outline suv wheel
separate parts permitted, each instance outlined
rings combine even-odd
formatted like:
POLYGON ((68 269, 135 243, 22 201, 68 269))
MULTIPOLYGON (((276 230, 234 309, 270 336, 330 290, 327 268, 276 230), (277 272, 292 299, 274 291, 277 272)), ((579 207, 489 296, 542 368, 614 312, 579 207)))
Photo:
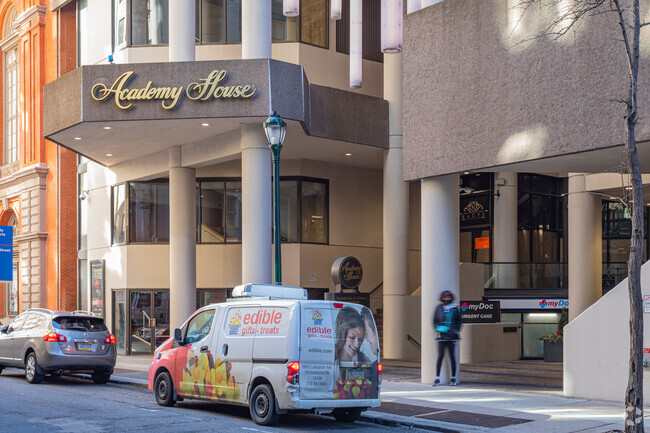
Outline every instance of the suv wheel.
POLYGON ((38 371, 39 367, 37 362, 35 353, 31 352, 28 356, 26 361, 25 370, 25 376, 27 381, 31 384, 36 384, 41 383, 44 378, 45 374, 39 374, 38 371))
POLYGON ((251 394, 249 411, 250 410, 251 417, 255 423, 266 426, 275 424, 279 420, 279 415, 276 411, 275 404, 275 397, 272 388, 266 384, 261 384, 256 387, 251 394))
POLYGON ((164 406, 172 406, 175 404, 174 393, 174 388, 173 383, 171 377, 169 373, 165 371, 161 373, 156 377, 154 385, 154 391, 157 404, 164 406))
POLYGON ((362 412, 360 408, 337 408, 339 409, 334 409, 333 414, 334 418, 339 422, 349 423, 353 423, 359 419, 362 412))
POLYGON ((92 379, 95 384, 106 384, 109 380, 111 376, 112 375, 108 372, 101 371, 97 372, 92 373, 92 379))

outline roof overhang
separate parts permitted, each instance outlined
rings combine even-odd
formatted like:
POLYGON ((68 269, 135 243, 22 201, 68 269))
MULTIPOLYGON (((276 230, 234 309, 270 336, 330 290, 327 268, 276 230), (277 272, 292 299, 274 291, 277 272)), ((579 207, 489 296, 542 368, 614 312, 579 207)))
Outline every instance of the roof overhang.
POLYGON ((109 166, 155 154, 175 146, 208 140, 236 130, 246 123, 260 124, 274 110, 287 121, 299 122, 308 137, 351 143, 382 149, 388 147, 388 103, 382 99, 347 91, 310 84, 301 66, 267 59, 210 61, 83 66, 46 85, 44 89, 44 112, 43 131, 46 138, 104 165, 109 166), (202 123, 208 123, 210 128, 201 128, 202 123))

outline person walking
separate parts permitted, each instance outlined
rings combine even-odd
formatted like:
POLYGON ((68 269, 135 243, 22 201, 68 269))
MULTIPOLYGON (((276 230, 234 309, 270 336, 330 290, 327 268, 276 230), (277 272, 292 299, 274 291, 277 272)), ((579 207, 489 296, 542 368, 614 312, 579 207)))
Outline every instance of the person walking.
POLYGON ((450 380, 450 385, 453 386, 457 385, 456 372, 456 342, 459 341, 459 333, 462 323, 462 319, 460 311, 457 304, 453 303, 454 297, 450 291, 445 290, 441 293, 440 298, 441 303, 436 308, 434 312, 434 325, 435 329, 438 334, 438 355, 436 369, 436 378, 432 386, 440 386, 440 373, 444 357, 445 349, 449 352, 452 376, 450 380))

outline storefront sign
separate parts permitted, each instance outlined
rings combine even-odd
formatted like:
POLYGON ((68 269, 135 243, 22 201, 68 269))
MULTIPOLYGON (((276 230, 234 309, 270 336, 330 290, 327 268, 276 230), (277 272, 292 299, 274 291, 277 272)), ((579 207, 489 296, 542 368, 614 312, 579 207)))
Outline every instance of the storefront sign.
POLYGON ((479 250, 480 249, 489 249, 489 242, 490 238, 488 237, 478 237, 480 238, 475 238, 475 249, 479 250))
POLYGON ((492 299, 500 301, 500 306, 501 310, 559 310, 569 307, 569 301, 566 299, 553 299, 548 298, 544 299, 492 299))
POLYGON ((331 271, 333 281, 335 285, 340 285, 342 289, 358 289, 363 277, 363 271, 360 262, 355 258, 351 256, 340 257, 333 263, 331 271))
POLYGON ((10 282, 14 282, 13 275, 13 226, 0 226, 0 281, 10 282))
POLYGON ((500 303, 497 301, 461 301, 460 306, 461 314, 463 323, 496 323, 500 322, 500 303))
POLYGON ((644 302, 644 313, 650 313, 650 296, 646 295, 643 296, 644 302))
POLYGON ((177 106, 184 94, 188 99, 198 101, 207 101, 213 99, 249 99, 257 92, 251 84, 226 86, 222 85, 227 76, 227 70, 214 70, 205 78, 201 79, 197 82, 191 83, 185 88, 181 86, 169 86, 157 87, 153 85, 153 81, 149 81, 144 88, 128 88, 127 84, 135 75, 134 71, 125 72, 116 79, 110 87, 102 83, 95 84, 91 90, 92 98, 98 101, 102 101, 113 98, 117 107, 124 110, 132 109, 133 101, 161 101, 162 108, 170 110, 177 106))
POLYGON ((91 275, 91 311, 97 315, 103 317, 104 311, 104 306, 103 302, 104 298, 104 261, 102 260, 90 261, 91 275))
POLYGON ((490 222, 489 214, 490 204, 490 194, 483 194, 479 195, 472 195, 460 198, 460 227, 471 226, 488 225, 490 222))

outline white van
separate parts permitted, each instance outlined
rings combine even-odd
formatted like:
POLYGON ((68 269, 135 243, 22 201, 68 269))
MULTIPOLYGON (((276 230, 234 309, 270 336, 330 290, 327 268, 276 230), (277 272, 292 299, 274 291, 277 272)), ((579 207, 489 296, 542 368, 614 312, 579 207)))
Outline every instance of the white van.
POLYGON ((307 299, 306 289, 283 286, 246 284, 233 289, 233 298, 223 303, 209 305, 196 311, 174 335, 157 349, 149 370, 149 385, 159 405, 170 406, 186 398, 198 398, 249 406, 252 419, 260 425, 272 425, 280 415, 289 411, 302 411, 320 414, 332 413, 338 421, 354 422, 366 408, 380 406, 381 368, 377 333, 374 319, 369 309, 357 304, 307 299))

